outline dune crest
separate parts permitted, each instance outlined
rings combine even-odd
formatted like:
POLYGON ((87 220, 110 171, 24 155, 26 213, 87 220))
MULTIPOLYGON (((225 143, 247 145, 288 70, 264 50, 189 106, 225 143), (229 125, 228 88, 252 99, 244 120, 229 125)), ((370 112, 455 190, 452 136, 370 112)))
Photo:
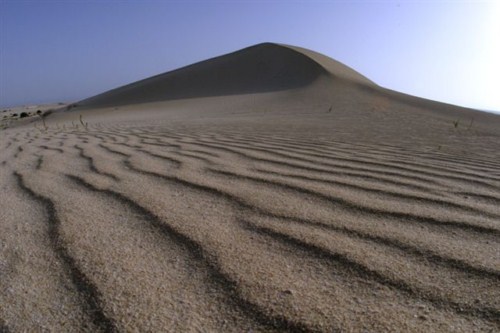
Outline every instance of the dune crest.
POLYGON ((270 43, 263 43, 228 54, 200 62, 175 70, 129 84, 81 101, 78 105, 88 107, 100 107, 154 102, 197 97, 202 97, 262 93, 300 88, 310 84, 322 76, 351 80, 366 84, 374 84, 358 73, 344 65, 334 60, 311 51, 296 47, 270 43))

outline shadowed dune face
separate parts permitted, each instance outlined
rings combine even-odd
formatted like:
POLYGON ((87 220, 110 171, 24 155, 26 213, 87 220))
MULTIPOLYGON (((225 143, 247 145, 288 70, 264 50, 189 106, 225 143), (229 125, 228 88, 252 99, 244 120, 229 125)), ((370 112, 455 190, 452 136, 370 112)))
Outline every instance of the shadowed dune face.
POLYGON ((131 104, 197 97, 203 97, 268 92, 292 89, 306 86, 322 75, 328 75, 327 70, 308 56, 291 48, 271 43, 264 43, 229 54, 204 61, 176 70, 130 84, 87 99, 77 104, 89 107, 98 107, 131 104))
MULTIPOLYGON (((78 102, 76 108, 72 107, 70 111, 106 108, 144 104, 165 103, 163 109, 182 108, 197 108, 198 102, 211 103, 210 98, 218 97, 241 96, 241 104, 233 98, 230 103, 237 108, 248 109, 248 105, 245 101, 250 95, 254 104, 250 108, 255 108, 255 103, 264 95, 264 104, 270 103, 281 108, 299 105, 324 105, 334 110, 350 108, 363 112, 373 110, 372 100, 387 99, 388 105, 405 104, 414 108, 436 112, 453 117, 462 116, 487 119, 487 116, 468 109, 415 97, 380 87, 356 71, 333 59, 313 51, 298 47, 271 43, 263 43, 228 54, 210 59, 117 88, 78 102), (186 100, 197 100, 191 102, 186 105, 186 100), (295 98, 291 104, 290 97, 295 98)), ((215 104, 222 105, 228 103, 218 100, 215 104)))
POLYGON ((377 87, 374 83, 354 70, 332 59, 318 53, 298 47, 271 43, 263 43, 228 54, 197 63, 169 72, 126 85, 78 102, 78 106, 91 107, 106 107, 133 104, 137 104, 182 99, 275 92, 307 87, 321 77, 353 82, 363 85, 377 87))

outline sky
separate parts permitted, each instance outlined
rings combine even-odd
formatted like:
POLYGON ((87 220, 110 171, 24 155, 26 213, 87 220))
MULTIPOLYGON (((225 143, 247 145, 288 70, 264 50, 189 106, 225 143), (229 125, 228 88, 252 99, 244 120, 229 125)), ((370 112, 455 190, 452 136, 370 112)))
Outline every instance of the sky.
POLYGON ((383 87, 426 98, 478 109, 500 111, 500 1, 222 1, 104 1, 46 1, 0 0, 0 106, 76 101, 128 83, 262 42, 276 42, 304 47, 324 54, 349 66, 383 87))

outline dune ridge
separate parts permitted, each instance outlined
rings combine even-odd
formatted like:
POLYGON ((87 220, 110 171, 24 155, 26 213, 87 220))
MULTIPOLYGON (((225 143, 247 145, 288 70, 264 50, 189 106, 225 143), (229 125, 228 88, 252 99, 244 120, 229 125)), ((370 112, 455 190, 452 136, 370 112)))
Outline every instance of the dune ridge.
POLYGON ((263 43, 228 54, 207 60, 120 87, 76 103, 84 107, 100 107, 133 104, 198 97, 233 95, 269 92, 299 88, 309 85, 321 76, 331 76, 337 78, 350 80, 365 84, 374 84, 358 73, 344 65, 334 60, 308 50, 295 47, 271 43, 263 43))

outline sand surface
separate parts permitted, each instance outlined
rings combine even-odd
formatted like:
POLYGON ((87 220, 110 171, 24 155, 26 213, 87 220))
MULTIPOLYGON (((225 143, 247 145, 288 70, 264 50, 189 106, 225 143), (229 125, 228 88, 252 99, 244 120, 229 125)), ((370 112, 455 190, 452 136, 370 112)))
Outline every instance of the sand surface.
MULTIPOLYGON (((291 87, 276 83, 262 91, 245 91, 221 95, 214 89, 205 94, 165 99, 135 97, 134 103, 122 103, 120 93, 88 100, 71 112, 56 112, 42 120, 29 119, 0 133, 0 331, 240 332, 497 332, 500 328, 500 117, 419 99, 382 89, 345 68, 322 65, 302 78, 298 71, 291 87)), ((301 53, 319 61, 321 55, 301 53)))

